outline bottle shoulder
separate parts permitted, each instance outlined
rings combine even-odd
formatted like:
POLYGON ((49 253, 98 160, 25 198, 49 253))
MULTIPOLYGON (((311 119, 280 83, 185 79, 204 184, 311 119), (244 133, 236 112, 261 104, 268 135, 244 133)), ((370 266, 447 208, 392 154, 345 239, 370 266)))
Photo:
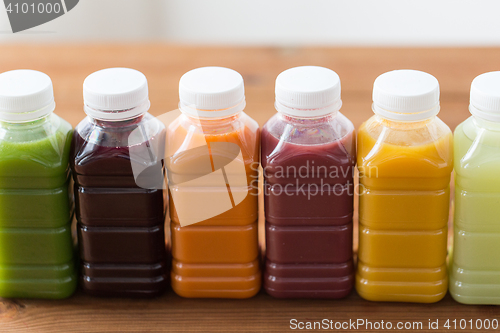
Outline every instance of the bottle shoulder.
POLYGON ((78 184, 87 184, 92 183, 83 177, 94 176, 125 177, 130 180, 137 170, 161 165, 164 156, 165 134, 165 127, 161 121, 146 113, 141 119, 132 119, 128 122, 102 123, 87 117, 76 127, 72 145, 70 163, 78 184))
POLYGON ((58 116, 52 114, 46 119, 30 123, 0 126, 0 166, 1 176, 11 180, 3 180, 3 186, 9 182, 21 182, 21 178, 29 179, 33 186, 50 187, 63 184, 67 178, 69 154, 72 136, 72 128, 70 124, 58 116), (33 179, 46 179, 41 181, 33 179))
POLYGON ((465 175, 468 177, 479 177, 491 177, 500 166, 500 130, 485 125, 473 117, 470 117, 456 127, 455 132, 454 148, 455 154, 455 170, 459 176, 465 175))
POLYGON ((361 125, 358 132, 358 137, 375 140, 380 143, 402 147, 415 147, 424 145, 435 142, 442 138, 452 134, 451 130, 442 120, 437 117, 427 120, 419 122, 402 122, 390 121, 382 118, 375 114, 361 125))
POLYGON ((449 177, 453 167, 453 137, 450 128, 437 117, 427 121, 418 123, 402 123, 388 122, 378 116, 374 116, 362 124, 358 132, 358 166, 360 170, 373 168, 377 168, 379 177, 397 178, 412 177, 449 177))
POLYGON ((103 147, 124 148, 137 144, 142 144, 159 136, 165 131, 165 127, 163 123, 148 113, 139 119, 131 119, 127 121, 119 122, 102 122, 96 121, 88 117, 84 118, 75 128, 75 136, 78 135, 84 142, 103 147))
POLYGON ((260 134, 260 129, 258 123, 246 114, 242 112, 236 119, 220 119, 200 121, 189 117, 183 114, 178 117, 168 126, 166 138, 167 156, 173 156, 187 150, 204 146, 211 142, 229 142, 237 145, 242 149, 243 153, 253 157, 258 149, 260 134))
POLYGON ((328 143, 332 143, 342 139, 353 132, 354 127, 351 121, 338 111, 335 115, 317 118, 295 118, 282 115, 284 114, 277 113, 270 118, 263 126, 263 131, 282 141, 293 144, 304 145, 320 145, 328 143))
POLYGON ((71 137, 73 130, 71 125, 67 121, 54 114, 52 114, 46 119, 30 123, 16 124, 2 124, 0 127, 0 146, 4 149, 17 149, 21 153, 25 155, 27 152, 40 153, 51 155, 63 155, 70 143, 71 137))
POLYGON ((305 164, 309 163, 319 165, 354 165, 356 153, 356 137, 354 133, 354 127, 350 121, 339 112, 335 117, 328 118, 317 121, 288 119, 276 113, 262 128, 261 145, 262 163, 264 167, 305 164))
POLYGON ((74 129, 73 128, 71 124, 63 118, 57 115, 58 114, 53 114, 53 117, 57 119, 58 119, 58 123, 57 130, 62 133, 62 134, 67 135, 73 132, 74 129))

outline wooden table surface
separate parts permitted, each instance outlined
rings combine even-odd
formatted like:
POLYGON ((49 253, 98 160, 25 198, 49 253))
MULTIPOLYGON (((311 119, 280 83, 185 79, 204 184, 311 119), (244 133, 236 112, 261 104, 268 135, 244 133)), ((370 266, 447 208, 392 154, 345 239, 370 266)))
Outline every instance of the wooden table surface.
MULTIPOLYGON (((371 91, 374 79, 380 74, 389 70, 409 68, 426 71, 437 77, 441 86, 441 118, 453 129, 469 116, 468 105, 470 83, 475 76, 485 71, 500 70, 500 49, 496 48, 417 48, 384 49, 380 48, 252 48, 194 47, 152 44, 114 45, 4 45, 0 46, 0 72, 23 68, 35 69, 47 73, 53 80, 57 106, 55 112, 75 125, 85 116, 82 110, 82 84, 85 77, 96 70, 109 67, 130 67, 142 71, 148 78, 152 105, 151 114, 158 115, 176 108, 178 101, 178 81, 182 74, 191 69, 203 66, 223 66, 235 69, 244 75, 247 105, 246 112, 262 125, 274 112, 274 80, 281 71, 291 67, 303 65, 318 65, 334 69, 341 77, 343 106, 341 110, 357 127, 371 115, 371 91)), ((169 290, 163 297, 151 300, 91 298, 80 292, 68 299, 59 301, 17 299, 13 300, 0 299, 0 332, 203 332, 216 331, 281 332, 290 330, 290 320, 307 321, 319 321, 326 319, 337 321, 364 319, 372 321, 391 321, 395 329, 397 322, 423 322, 421 332, 428 331, 428 322, 439 320, 439 328, 443 330, 446 319, 500 319, 500 308, 493 306, 465 306, 454 302, 449 295, 442 301, 431 305, 367 302, 354 293, 345 300, 284 300, 274 299, 261 292, 258 296, 247 300, 203 300, 182 299, 169 290)), ((373 331, 361 325, 358 331, 373 331)))

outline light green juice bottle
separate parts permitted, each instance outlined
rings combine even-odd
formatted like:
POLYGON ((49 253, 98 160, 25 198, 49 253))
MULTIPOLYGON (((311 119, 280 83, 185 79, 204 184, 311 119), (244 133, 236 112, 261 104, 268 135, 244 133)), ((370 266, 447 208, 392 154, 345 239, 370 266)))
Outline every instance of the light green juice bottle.
POLYGON ((0 74, 0 297, 45 298, 62 298, 70 296, 76 289, 77 281, 74 262, 74 250, 71 226, 73 208, 72 199, 69 192, 68 161, 72 129, 71 125, 53 113, 55 106, 51 81, 48 76, 40 72, 28 70, 17 70, 0 74))
POLYGON ((476 77, 472 83, 470 111, 474 115, 456 127, 454 143, 455 163, 455 199, 454 244, 453 256, 450 260, 450 293, 457 302, 469 304, 500 304, 500 72, 489 72, 476 77))

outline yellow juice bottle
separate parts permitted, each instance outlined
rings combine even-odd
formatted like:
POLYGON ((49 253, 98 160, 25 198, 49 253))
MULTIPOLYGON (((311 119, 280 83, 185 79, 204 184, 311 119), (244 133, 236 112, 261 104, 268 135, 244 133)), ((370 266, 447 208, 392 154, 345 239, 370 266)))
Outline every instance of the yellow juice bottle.
POLYGON ((455 131, 455 203, 454 226, 454 248, 453 255, 450 259, 450 293, 457 302, 469 304, 500 304, 500 204, 500 179, 499 175, 500 165, 500 72, 489 72, 476 77, 472 82, 469 109, 472 116, 458 126, 455 131))
POLYGON ((447 228, 450 190, 449 186, 453 163, 452 134, 449 128, 436 116, 439 111, 439 83, 431 74, 412 70, 399 70, 383 74, 375 80, 373 95, 373 106, 374 116, 360 126, 358 137, 358 164, 360 181, 359 212, 359 246, 356 288, 360 296, 368 300, 377 301, 418 302, 426 303, 437 302, 446 295, 448 282, 446 267, 447 241, 447 228))

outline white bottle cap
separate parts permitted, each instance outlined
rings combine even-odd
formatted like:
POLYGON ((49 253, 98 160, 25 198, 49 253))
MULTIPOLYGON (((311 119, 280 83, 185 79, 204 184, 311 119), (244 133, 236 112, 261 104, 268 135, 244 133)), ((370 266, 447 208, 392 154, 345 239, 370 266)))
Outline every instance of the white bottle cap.
POLYGON ((333 71, 324 67, 312 66, 302 66, 286 70, 279 74, 276 80, 275 91, 276 98, 275 103, 276 110, 289 115, 303 117, 312 117, 325 115, 340 110, 342 104, 341 97, 341 86, 339 76, 333 71))
POLYGON ((410 121, 417 121, 427 119, 437 115, 440 109, 439 100, 439 83, 435 77, 425 72, 414 70, 395 70, 383 74, 376 78, 373 89, 373 111, 382 117, 393 120, 410 121))
POLYGON ((179 83, 179 95, 180 99, 179 108, 183 113, 198 117, 216 118, 228 116, 235 114, 243 110, 245 106, 244 84, 242 76, 237 72, 231 69, 220 67, 204 67, 190 70, 182 76, 179 83))
POLYGON ((11 122, 23 122, 32 121, 43 117, 51 113, 55 108, 52 82, 49 76, 41 72, 33 70, 14 70, 0 74, 0 120, 11 122))
POLYGON ((85 80, 83 84, 84 110, 90 117, 102 120, 115 121, 130 119, 138 116, 148 111, 150 104, 148 97, 148 87, 147 80, 144 74, 136 70, 127 68, 108 68, 90 74, 85 80))
POLYGON ((500 71, 495 71, 482 74, 478 76, 472 81, 470 95, 470 102, 469 109, 472 115, 494 122, 500 122, 500 71))

